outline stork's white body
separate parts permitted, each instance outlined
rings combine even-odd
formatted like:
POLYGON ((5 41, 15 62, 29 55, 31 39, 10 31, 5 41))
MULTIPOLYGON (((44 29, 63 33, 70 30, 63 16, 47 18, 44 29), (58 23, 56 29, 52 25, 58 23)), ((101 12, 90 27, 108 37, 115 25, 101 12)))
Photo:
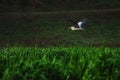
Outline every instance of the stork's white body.
POLYGON ((73 26, 69 27, 69 28, 74 31, 77 30, 85 30, 82 28, 77 28, 73 26))

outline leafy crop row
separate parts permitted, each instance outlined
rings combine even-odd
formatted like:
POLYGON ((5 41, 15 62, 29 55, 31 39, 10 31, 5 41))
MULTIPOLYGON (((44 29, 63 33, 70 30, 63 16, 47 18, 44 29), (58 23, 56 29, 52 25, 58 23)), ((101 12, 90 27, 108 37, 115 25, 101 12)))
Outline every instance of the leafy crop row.
POLYGON ((120 49, 118 48, 106 48, 102 47, 98 48, 86 47, 71 47, 67 48, 61 47, 52 48, 54 47, 46 48, 35 48, 37 47, 31 48, 17 47, 13 47, 11 48, 2 48, 0 51, 0 79, 3 80, 119 80, 120 76, 120 49))

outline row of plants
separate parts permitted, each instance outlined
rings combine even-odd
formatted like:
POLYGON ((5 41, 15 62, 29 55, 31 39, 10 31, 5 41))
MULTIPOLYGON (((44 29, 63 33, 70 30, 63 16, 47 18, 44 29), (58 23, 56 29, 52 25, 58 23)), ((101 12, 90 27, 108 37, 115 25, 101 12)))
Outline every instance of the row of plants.
POLYGON ((119 72, 120 72, 120 49, 118 48, 110 48, 100 47, 96 48, 92 47, 67 47, 69 48, 61 47, 49 47, 45 48, 29 47, 11 47, 9 48, 4 48, 0 49, 0 79, 3 80, 46 80, 89 80, 119 80, 120 76, 119 72))

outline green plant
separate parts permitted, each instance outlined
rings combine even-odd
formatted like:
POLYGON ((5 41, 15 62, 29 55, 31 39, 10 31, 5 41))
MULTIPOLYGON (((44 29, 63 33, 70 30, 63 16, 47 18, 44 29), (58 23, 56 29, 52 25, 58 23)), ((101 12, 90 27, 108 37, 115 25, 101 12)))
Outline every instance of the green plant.
POLYGON ((2 48, 0 51, 0 63, 1 61, 0 68, 0 79, 3 80, 29 80, 27 79, 33 80, 37 79, 44 80, 58 80, 56 79, 63 80, 118 80, 120 76, 119 71, 120 73, 120 66, 119 68, 120 62, 120 49, 118 48, 112 48, 100 47, 96 48, 92 47, 67 47, 69 48, 61 47, 57 47, 39 48, 35 47, 31 48, 19 47, 11 47, 9 48, 2 48))

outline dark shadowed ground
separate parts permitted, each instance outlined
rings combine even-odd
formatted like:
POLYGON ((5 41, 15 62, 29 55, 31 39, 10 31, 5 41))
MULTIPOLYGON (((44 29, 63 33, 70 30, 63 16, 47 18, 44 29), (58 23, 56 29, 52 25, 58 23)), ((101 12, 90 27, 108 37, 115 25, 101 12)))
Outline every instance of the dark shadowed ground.
POLYGON ((0 13, 0 45, 3 46, 11 46, 15 45, 29 46, 41 46, 39 47, 48 46, 62 46, 60 45, 66 46, 70 46, 75 45, 79 46, 80 45, 84 46, 88 45, 93 46, 103 46, 116 47, 120 47, 120 18, 119 20, 120 14, 120 10, 93 10, 91 11, 73 11, 65 12, 67 11, 57 12, 33 12, 13 13, 0 13), (72 31, 67 28, 70 26, 72 26, 72 24, 68 22, 67 23, 67 19, 72 19, 76 21, 78 21, 85 17, 88 18, 88 22, 85 27, 85 31, 72 31))

